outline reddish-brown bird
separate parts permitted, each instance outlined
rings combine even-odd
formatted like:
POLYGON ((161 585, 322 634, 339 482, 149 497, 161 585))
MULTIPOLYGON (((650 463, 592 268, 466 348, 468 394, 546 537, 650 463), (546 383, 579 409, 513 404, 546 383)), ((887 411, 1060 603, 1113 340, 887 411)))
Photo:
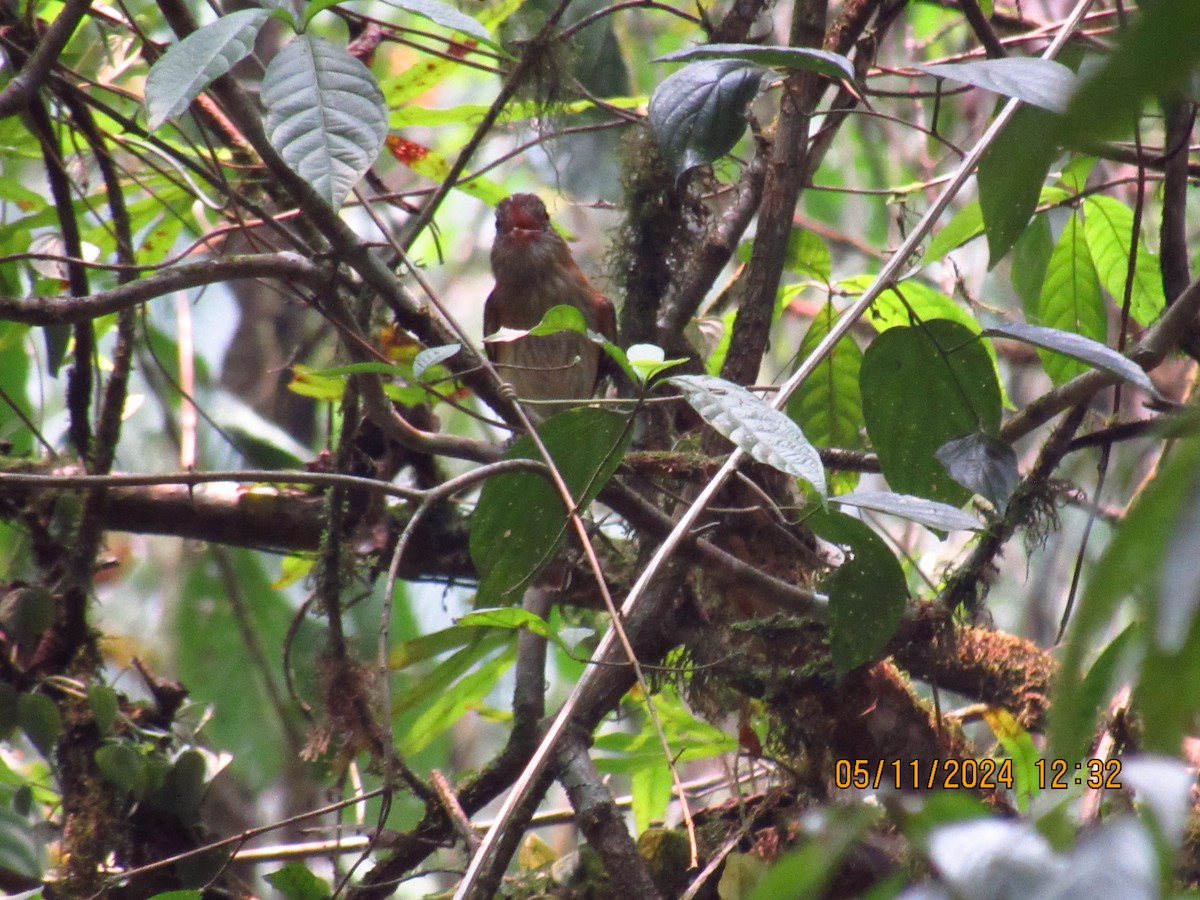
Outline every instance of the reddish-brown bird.
MULTIPOLYGON (((591 285, 576 263, 565 240, 553 229, 545 206, 537 196, 520 192, 501 201, 496 207, 496 236, 490 258, 496 284, 484 306, 484 332, 489 336, 503 327, 525 330, 537 325, 550 308, 565 303, 581 310, 589 328, 615 341, 615 315, 612 303, 591 285)), ((603 350, 576 332, 565 331, 543 336, 529 336, 506 342, 489 342, 486 349, 502 380, 512 385, 520 399, 537 401, 584 400, 592 396, 600 379, 603 350)), ((563 407, 556 405, 536 405, 526 408, 539 421, 563 407)))

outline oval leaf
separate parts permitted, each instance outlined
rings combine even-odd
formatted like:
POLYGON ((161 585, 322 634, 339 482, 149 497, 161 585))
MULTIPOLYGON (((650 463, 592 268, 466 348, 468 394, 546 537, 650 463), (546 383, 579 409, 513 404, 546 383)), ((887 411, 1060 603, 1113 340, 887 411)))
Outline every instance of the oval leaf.
POLYGON ((52 760, 55 744, 62 728, 62 717, 57 705, 48 697, 43 694, 26 693, 19 696, 18 703, 18 715, 20 726, 31 742, 48 760, 52 760))
MULTIPOLYGON (((854 339, 848 335, 837 342, 832 350, 789 399, 786 409, 789 417, 803 427, 806 435, 816 446, 858 449, 863 446, 861 431, 864 425, 859 387, 859 377, 862 353, 854 339)), ((827 304, 814 316, 811 326, 803 338, 796 357, 806 359, 835 324, 839 314, 831 304, 827 304)), ((851 490, 858 482, 858 473, 838 472, 833 475, 834 490, 851 490)))
POLYGON ((179 114, 215 79, 228 72, 231 67, 250 52, 259 30, 270 15, 265 9, 248 9, 227 15, 197 30, 170 48, 152 67, 145 83, 145 102, 148 114, 148 129, 157 129, 168 119, 179 114))
POLYGON ((1104 344, 1087 337, 1058 329, 1024 323, 1012 323, 985 329, 983 333, 988 336, 1008 338, 1067 355, 1118 377, 1138 387, 1154 397, 1160 397, 1159 392, 1145 371, 1130 359, 1104 344))
POLYGON ((825 580, 824 587, 829 596, 830 648, 834 664, 839 672, 844 673, 883 654, 903 614, 909 594, 903 569, 884 541, 863 522, 844 513, 816 509, 803 520, 820 538, 846 549, 846 560, 825 580))
POLYGON ((109 685, 95 684, 88 687, 87 694, 88 700, 97 728, 102 735, 107 733, 115 720, 119 710, 119 701, 116 693, 109 685))
POLYGON ((371 71, 342 48, 319 36, 304 33, 285 45, 267 67, 260 96, 267 110, 266 127, 269 139, 290 167, 309 183, 334 209, 340 207, 346 196, 377 157, 388 131, 387 110, 382 94, 371 71))
POLYGON ((769 46, 750 44, 712 44, 677 51, 655 58, 652 62, 674 62, 721 59, 734 59, 766 66, 813 71, 837 79, 856 80, 856 75, 853 65, 846 56, 830 51, 803 47, 769 46))
POLYGON ((956 507, 923 498, 889 492, 863 491, 832 497, 831 502, 901 517, 938 531, 969 530, 979 530, 983 527, 979 521, 956 507))
POLYGON ((824 470, 818 453, 805 437, 800 427, 783 413, 775 409, 744 388, 723 379, 707 375, 672 376, 666 380, 680 390, 689 404, 717 431, 757 460, 794 477, 805 479, 823 498, 827 492, 824 470))
MULTIPOLYGON (((567 516, 562 499, 549 480, 535 473, 517 472, 490 478, 484 486, 471 521, 469 550, 480 576, 477 599, 481 605, 496 605, 518 601, 522 592, 554 558, 567 533, 567 516)), ((587 506, 615 471, 633 434, 623 415, 605 410, 582 408, 554 415, 539 427, 538 432, 581 508, 587 506)), ((505 458, 540 459, 529 436, 522 436, 507 453, 505 458)))
POLYGON ((651 127, 666 159, 678 176, 697 166, 712 162, 732 149, 746 128, 745 110, 758 91, 764 70, 758 66, 734 59, 717 59, 698 62, 687 66, 665 79, 654 92, 648 110, 651 127))
MULTIPOLYGON (((1050 255, 1038 300, 1037 318, 1042 324, 1080 335, 1103 344, 1107 334, 1107 313, 1089 247, 1078 214, 1073 214, 1067 221, 1050 255)), ((1061 384, 1082 372, 1084 367, 1072 358, 1066 359, 1056 353, 1040 351, 1044 367, 1054 384, 1061 384)))
POLYGON ((1010 445, 981 431, 971 435, 950 441, 938 448, 935 455, 955 481, 972 491, 986 498, 996 510, 1003 511, 1019 480, 1018 464, 1015 452, 1010 445))
POLYGON ((143 763, 141 756, 128 742, 123 742, 104 744, 95 751, 94 760, 100 772, 109 783, 120 790, 128 792, 133 790, 137 782, 143 763))
POLYGON ((1007 96, 1055 113, 1064 113, 1079 80, 1072 70, 1063 64, 1048 59, 1011 57, 1003 59, 976 60, 962 63, 919 65, 914 67, 934 76, 967 84, 1007 96))
POLYGON ((971 495, 950 477, 934 454, 947 441, 983 430, 994 433, 999 427, 1001 407, 999 382, 987 351, 967 327, 949 320, 936 319, 919 326, 889 328, 866 349, 859 377, 867 432, 879 456, 882 471, 892 490, 961 506, 971 495))

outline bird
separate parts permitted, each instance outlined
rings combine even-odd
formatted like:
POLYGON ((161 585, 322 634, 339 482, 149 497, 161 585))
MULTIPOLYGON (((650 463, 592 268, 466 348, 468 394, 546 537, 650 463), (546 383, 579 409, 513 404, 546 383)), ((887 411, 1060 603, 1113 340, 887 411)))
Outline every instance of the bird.
MULTIPOLYGON (((552 226, 544 203, 533 193, 516 193, 500 201, 495 209, 496 234, 490 257, 495 284, 484 305, 484 336, 494 335, 501 328, 527 330, 537 325, 552 307, 566 303, 580 310, 589 329, 614 342, 617 335, 613 303, 592 285, 576 262, 566 241, 552 226)), ((563 331, 552 334, 485 343, 488 357, 496 367, 501 380, 511 385, 519 399, 542 402, 526 409, 535 423, 577 402, 592 397, 603 374, 604 350, 577 332, 563 331)))

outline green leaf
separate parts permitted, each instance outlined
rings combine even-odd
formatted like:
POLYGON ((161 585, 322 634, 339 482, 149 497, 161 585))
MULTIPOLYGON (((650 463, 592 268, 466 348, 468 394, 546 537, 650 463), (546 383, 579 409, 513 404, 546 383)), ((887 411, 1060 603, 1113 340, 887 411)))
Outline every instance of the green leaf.
POLYGON ((651 98, 648 112, 650 124, 667 162, 678 177, 691 169, 714 161, 730 151, 746 129, 745 110, 757 94, 764 70, 757 66, 729 58, 693 63, 670 75, 657 88, 651 98))
POLYGON ((181 889, 155 894, 149 900, 203 900, 203 892, 197 889, 181 889))
POLYGON ((174 761, 165 778, 162 794, 162 805, 179 816, 182 821, 190 823, 197 821, 201 802, 205 792, 206 764, 203 754, 194 749, 188 749, 181 753, 174 761))
POLYGON ((834 79, 856 80, 856 74, 852 63, 844 55, 829 51, 802 47, 770 46, 755 44, 733 44, 725 43, 706 45, 677 51, 655 58, 651 62, 676 62, 702 60, 739 60, 760 65, 817 72, 834 79))
POLYGON ((1000 389, 991 358, 972 332, 957 322, 937 318, 920 326, 891 328, 879 336, 865 351, 861 370, 860 385, 867 431, 880 459, 883 474, 893 490, 961 506, 971 495, 949 475, 935 456, 937 449, 952 439, 980 431, 995 433, 1000 425, 1000 389))
POLYGON ((871 826, 881 818, 881 809, 864 804, 831 805, 823 808, 808 837, 795 849, 788 852, 766 872, 749 895, 749 900, 796 900, 800 898, 821 897, 840 870, 843 858, 852 847, 861 840, 871 826))
MULTIPOLYGON (((1103 300, 1082 224, 1074 214, 1067 222, 1048 262, 1040 296, 1038 316, 1042 325, 1078 334, 1104 345, 1107 333, 1107 318, 1103 300)), ((1047 372, 1055 384, 1060 384, 1085 371, 1087 366, 1053 352, 1038 351, 1047 372)))
POLYGON ((935 456, 946 468, 952 478, 969 490, 986 498, 997 512, 1003 512, 1019 481, 1018 463, 1013 447, 996 437, 977 431, 967 436, 949 441, 937 449, 935 456))
POLYGON ((1039 755, 1030 735, 1011 712, 1001 707, 989 707, 983 711, 982 715, 1011 761, 1013 769, 1013 789, 1017 798, 1018 810, 1022 813, 1028 812, 1030 800, 1038 788, 1038 782, 1036 765, 1039 755))
POLYGON ((1063 113, 1078 82, 1077 76, 1070 68, 1056 61, 1039 58, 1008 57, 1003 59, 977 60, 959 63, 918 65, 914 67, 931 75, 967 84, 1013 98, 1050 112, 1063 113))
POLYGON ((198 29, 168 50, 152 67, 145 83, 145 99, 148 115, 148 127, 152 132, 169 119, 184 111, 189 105, 213 80, 227 73, 234 64, 249 54, 260 29, 269 17, 268 11, 261 9, 248 9, 224 15, 216 21, 198 29))
POLYGON ((824 467, 816 450, 809 442, 798 424, 742 387, 720 378, 707 375, 673 376, 665 380, 681 391, 687 401, 710 426, 745 451, 753 458, 791 476, 805 480, 823 497, 827 494, 824 467))
POLYGON ((95 751, 94 760, 100 772, 106 780, 120 791, 132 792, 137 784, 144 762, 137 750, 126 740, 104 744, 95 751))
POLYGON ((62 717, 57 705, 49 697, 39 693, 22 693, 18 699, 18 717, 20 726, 31 742, 47 760, 53 760, 55 744, 62 729, 62 717))
POLYGON ((5 682, 0 682, 0 740, 7 740, 11 734, 19 725, 19 694, 13 686, 5 682))
POLYGON ((482 662, 480 666, 445 688, 433 694, 427 686, 422 690, 425 697, 433 696, 432 703, 417 715, 411 723, 405 723, 399 738, 401 749, 407 755, 418 753, 456 724, 470 708, 479 706, 514 662, 516 653, 515 641, 510 640, 501 654, 482 662))
POLYGON ((654 821, 664 821, 672 797, 673 781, 670 770, 660 755, 657 764, 646 765, 636 769, 632 774, 631 782, 632 807, 636 833, 642 834, 654 821))
POLYGON ((903 615, 909 594, 903 569, 884 541, 862 521, 839 512, 816 509, 803 520, 819 537, 846 550, 846 560, 825 579, 824 587, 829 596, 830 650, 835 667, 843 674, 882 655, 903 615))
POLYGON ((28 585, 9 591, 0 604, 0 622, 11 637, 23 644, 31 644, 53 624, 55 615, 55 601, 53 593, 43 585, 28 585))
POLYGON ((977 174, 980 201, 989 251, 989 268, 994 267, 1012 248, 1026 228, 1036 209, 1051 165, 1059 153, 1054 138, 1054 115, 1038 108, 1026 106, 1019 109, 981 158, 977 174))
MULTIPOLYGON (((1114 197, 1097 195, 1086 198, 1083 204, 1085 237, 1100 283, 1120 308, 1124 299, 1134 227, 1134 211, 1114 197)), ((1154 322, 1166 306, 1158 256, 1148 251, 1139 239, 1130 295, 1130 314, 1137 323, 1145 327, 1154 322)))
POLYGON ((1052 328, 1022 323, 1013 323, 985 329, 983 333, 987 336, 1013 339, 1069 356, 1086 363, 1090 366, 1110 373, 1142 389, 1153 397, 1160 397, 1159 392, 1144 370, 1127 357, 1106 345, 1080 335, 1052 328))
POLYGON ((1079 146, 1129 133, 1144 100, 1185 89, 1194 66, 1200 59, 1200 18, 1191 2, 1158 2, 1139 5, 1139 14, 1130 27, 1122 31, 1115 50, 1080 86, 1072 98, 1061 126, 1062 132, 1079 146))
MULTIPOLYGON (((413 14, 433 23, 474 38, 507 56, 508 54, 479 21, 451 6, 434 0, 381 0, 387 5, 413 14)), ((315 0, 309 7, 305 15, 305 25, 319 12, 329 7, 337 5, 348 0, 315 0)))
MULTIPOLYGON (((481 577, 478 593, 479 603, 494 605, 517 602, 522 592, 553 559, 567 534, 567 517, 562 498, 548 480, 536 474, 521 472, 491 477, 484 486, 471 523, 469 550, 481 577)), ((554 415, 539 427, 539 433, 581 509, 585 509, 618 467, 632 434, 624 415, 606 410, 581 408, 554 415)), ((505 455, 510 459, 539 459, 530 437, 522 436, 505 455)))
MULTIPOLYGON (((845 335, 837 342, 829 353, 789 399, 786 414, 804 429, 805 436, 816 446, 856 449, 865 445, 861 433, 865 425, 862 412, 859 384, 862 351, 851 335, 845 335)), ((797 354, 800 359, 806 359, 835 324, 839 314, 831 304, 827 304, 816 315, 802 341, 797 354)), ((857 473, 835 473, 831 474, 836 488, 852 489, 858 480, 857 473)))
MULTIPOLYGON (((1086 706, 1080 690, 1083 661, 1092 651, 1092 642, 1122 614, 1119 605, 1127 596, 1135 597, 1144 625, 1133 650, 1145 660, 1137 690, 1138 706, 1145 725, 1146 749, 1176 753, 1180 735, 1195 713, 1200 695, 1200 631, 1193 593, 1180 587, 1189 581, 1176 578, 1177 564, 1168 565, 1168 559, 1184 560, 1195 551, 1197 530, 1196 509, 1200 507, 1200 439, 1189 437, 1177 441, 1169 458, 1130 508, 1092 572, 1075 611, 1050 713, 1051 756, 1073 759, 1085 750, 1096 714, 1095 706, 1086 706)), ((1194 578, 1194 554, 1186 571, 1194 578)))
POLYGON ((678 359, 666 360, 664 350, 656 345, 643 343, 631 345, 625 353, 627 368, 633 373, 636 381, 642 384, 646 384, 659 374, 670 369, 686 363, 687 359, 678 359))
POLYGON ((118 699, 116 693, 112 688, 102 684, 94 684, 88 687, 87 694, 88 700, 97 728, 102 735, 107 734, 116 718, 119 708, 118 699))
POLYGON ((967 530, 974 531, 981 530, 982 525, 978 520, 956 507, 913 496, 882 491, 862 491, 831 497, 831 502, 900 517, 939 531, 967 530))
POLYGON ((788 270, 826 285, 830 283, 832 276, 832 258, 826 242, 818 235, 808 229, 794 228, 789 237, 784 265, 788 270))
POLYGON ((299 863, 289 863, 281 869, 264 876, 265 880, 281 893, 286 900, 326 900, 332 895, 328 884, 299 863))
POLYGON ((487 628, 514 631, 523 629, 547 639, 553 642, 569 655, 571 651, 545 619, 521 607, 510 606, 485 609, 478 609, 458 619, 456 624, 460 627, 487 628))
POLYGON ((1010 279, 1013 289, 1020 298, 1027 318, 1033 319, 1038 316, 1040 295, 1054 244, 1047 215, 1036 215, 1013 247, 1010 269, 1010 279))
POLYGON ((290 167, 336 210, 377 157, 388 131, 386 105, 372 72, 344 49, 314 34, 304 33, 285 45, 266 68, 260 95, 267 111, 265 126, 270 141, 290 167))

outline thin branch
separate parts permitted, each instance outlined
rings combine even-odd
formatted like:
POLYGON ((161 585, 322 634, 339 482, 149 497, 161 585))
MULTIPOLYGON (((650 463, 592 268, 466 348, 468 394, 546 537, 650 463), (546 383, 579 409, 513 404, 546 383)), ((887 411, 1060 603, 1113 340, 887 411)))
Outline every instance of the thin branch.
POLYGON ((0 93, 0 120, 22 111, 30 102, 42 85, 63 50, 91 5, 91 0, 66 0, 62 10, 47 30, 33 53, 26 59, 19 72, 0 93))

